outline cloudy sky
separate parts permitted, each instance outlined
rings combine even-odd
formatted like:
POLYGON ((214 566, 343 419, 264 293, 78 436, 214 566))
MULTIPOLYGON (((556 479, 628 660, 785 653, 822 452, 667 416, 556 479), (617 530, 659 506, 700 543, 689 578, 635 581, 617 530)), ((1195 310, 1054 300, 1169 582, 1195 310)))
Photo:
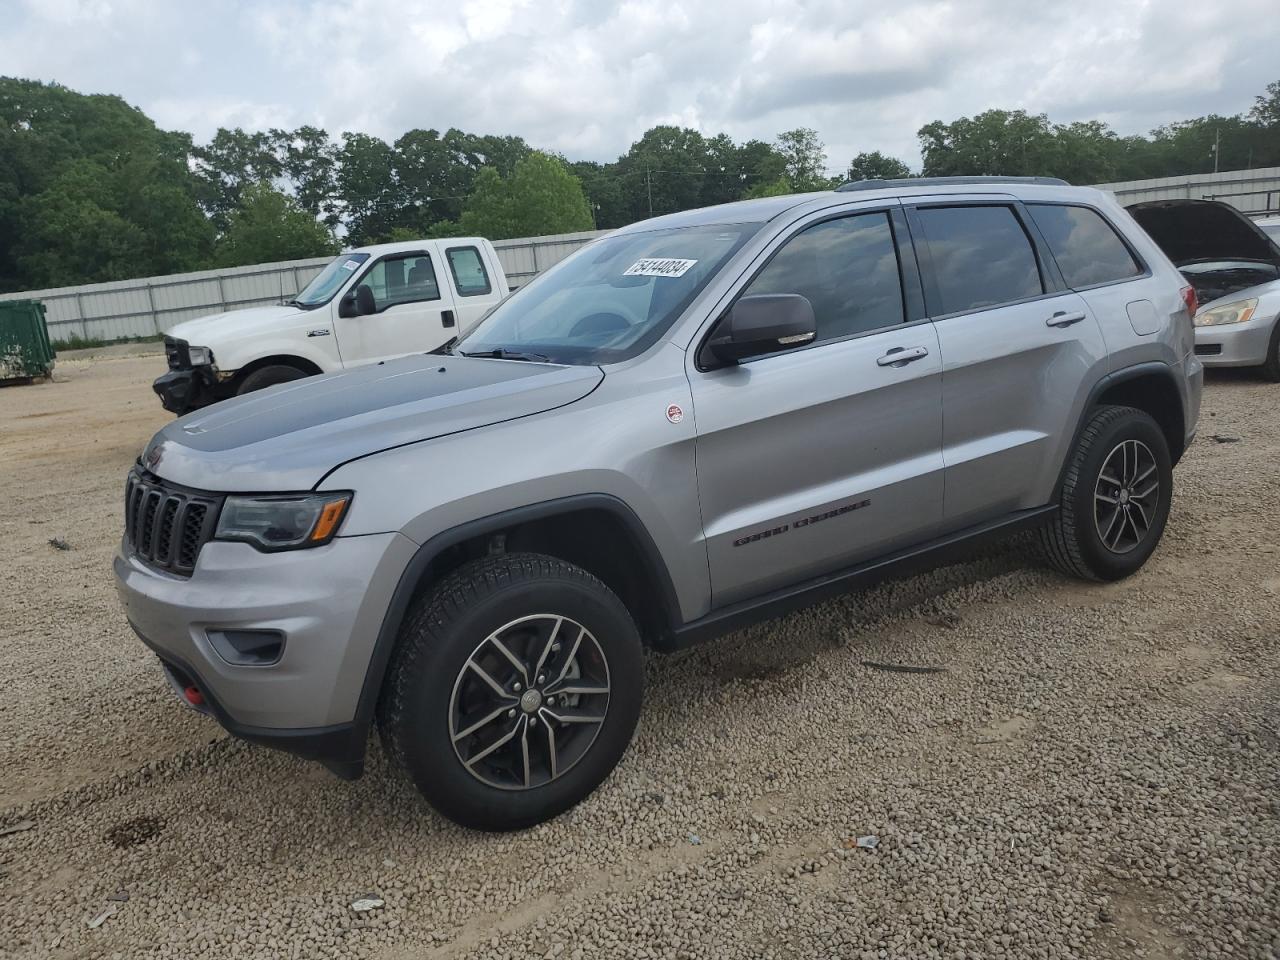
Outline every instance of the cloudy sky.
POLYGON ((1246 110, 1268 82, 1280 80, 1280 23, 1275 0, 1089 0, 1041 5, 1027 0, 873 3, 858 0, 630 0, 269 0, 0 0, 0 74, 55 80, 80 91, 119 93, 163 125, 206 138, 220 125, 254 128, 315 124, 336 133, 354 129, 393 139, 408 128, 456 126, 476 133, 511 133, 575 159, 612 160, 649 126, 671 122, 741 139, 766 138, 798 125, 816 128, 826 143, 833 173, 858 151, 878 149, 920 166, 915 131, 925 123, 1000 107, 1047 113, 1053 121, 1102 118, 1122 133, 1140 133, 1173 119, 1246 110))

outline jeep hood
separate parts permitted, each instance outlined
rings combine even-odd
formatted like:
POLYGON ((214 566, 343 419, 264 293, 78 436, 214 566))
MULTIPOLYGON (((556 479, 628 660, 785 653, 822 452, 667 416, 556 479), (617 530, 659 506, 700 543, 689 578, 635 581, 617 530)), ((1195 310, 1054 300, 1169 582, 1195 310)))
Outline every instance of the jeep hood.
POLYGON ((233 340, 286 323, 299 321, 307 312, 292 306, 273 305, 225 312, 196 318, 179 323, 165 332, 167 336, 184 340, 189 344, 207 346, 210 341, 222 341, 233 340))
POLYGON ((143 455, 142 464, 163 479, 192 488, 225 492, 305 491, 314 487, 337 465, 384 450, 538 413, 571 403, 591 393, 605 376, 597 366, 577 366, 439 355, 416 355, 280 385, 218 403, 174 421, 155 435, 143 455))
POLYGON ((1135 204, 1128 207, 1128 211, 1176 266, 1205 261, 1258 261, 1280 265, 1280 250, 1260 228, 1235 208, 1221 201, 1197 200, 1163 200, 1135 204))

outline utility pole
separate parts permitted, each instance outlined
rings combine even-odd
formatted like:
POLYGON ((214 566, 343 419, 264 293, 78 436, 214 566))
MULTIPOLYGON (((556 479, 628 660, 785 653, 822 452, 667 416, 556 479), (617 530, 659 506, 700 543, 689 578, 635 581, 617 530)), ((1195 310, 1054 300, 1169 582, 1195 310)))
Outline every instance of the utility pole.
POLYGON ((1214 170, 1214 174, 1219 172, 1220 135, 1220 128, 1215 128, 1215 142, 1213 150, 1215 163, 1214 170))
POLYGON ((646 166, 646 183, 648 198, 648 208, 649 216, 653 217, 653 206, 652 193, 651 174, 650 169, 646 166))

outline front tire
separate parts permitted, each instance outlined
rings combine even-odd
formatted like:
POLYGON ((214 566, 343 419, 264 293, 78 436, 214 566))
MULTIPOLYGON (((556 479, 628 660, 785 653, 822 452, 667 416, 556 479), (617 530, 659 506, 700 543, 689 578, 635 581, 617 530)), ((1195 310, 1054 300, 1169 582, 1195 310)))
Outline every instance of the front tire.
POLYGON ((1097 409, 1081 433, 1068 464, 1056 517, 1041 533, 1043 551, 1051 563, 1065 573, 1087 580, 1112 581, 1127 577, 1142 567, 1158 545, 1168 518, 1172 491, 1172 465, 1165 435, 1150 415, 1131 407, 1109 406, 1097 409))
POLYGON ((292 381, 306 377, 306 373, 295 367, 283 364, 276 364, 259 368, 243 378, 236 389, 236 396, 244 395, 271 386, 292 381))
POLYGON ((440 813, 463 826, 496 831, 520 829, 551 819, 587 797, 613 769, 627 748, 639 717, 643 683, 643 658, 640 637, 626 607, 603 583, 586 571, 558 559, 536 554, 509 554, 473 561, 449 575, 413 608, 402 630, 380 704, 379 729, 388 752, 405 768, 421 793, 440 813))

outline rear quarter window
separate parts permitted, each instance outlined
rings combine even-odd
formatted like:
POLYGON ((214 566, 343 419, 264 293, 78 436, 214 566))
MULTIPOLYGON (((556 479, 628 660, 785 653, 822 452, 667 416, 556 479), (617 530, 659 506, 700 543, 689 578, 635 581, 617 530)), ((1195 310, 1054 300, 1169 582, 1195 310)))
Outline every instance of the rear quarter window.
POLYGON ((1143 274, 1144 270, 1112 226, 1096 211, 1088 207, 1058 204, 1028 204, 1028 209, 1049 246, 1067 285, 1073 288, 1087 287, 1132 278, 1143 274))
POLYGON ((480 252, 473 246, 452 247, 447 250, 447 257, 456 288, 461 297, 476 296, 489 294, 493 289, 480 252))

